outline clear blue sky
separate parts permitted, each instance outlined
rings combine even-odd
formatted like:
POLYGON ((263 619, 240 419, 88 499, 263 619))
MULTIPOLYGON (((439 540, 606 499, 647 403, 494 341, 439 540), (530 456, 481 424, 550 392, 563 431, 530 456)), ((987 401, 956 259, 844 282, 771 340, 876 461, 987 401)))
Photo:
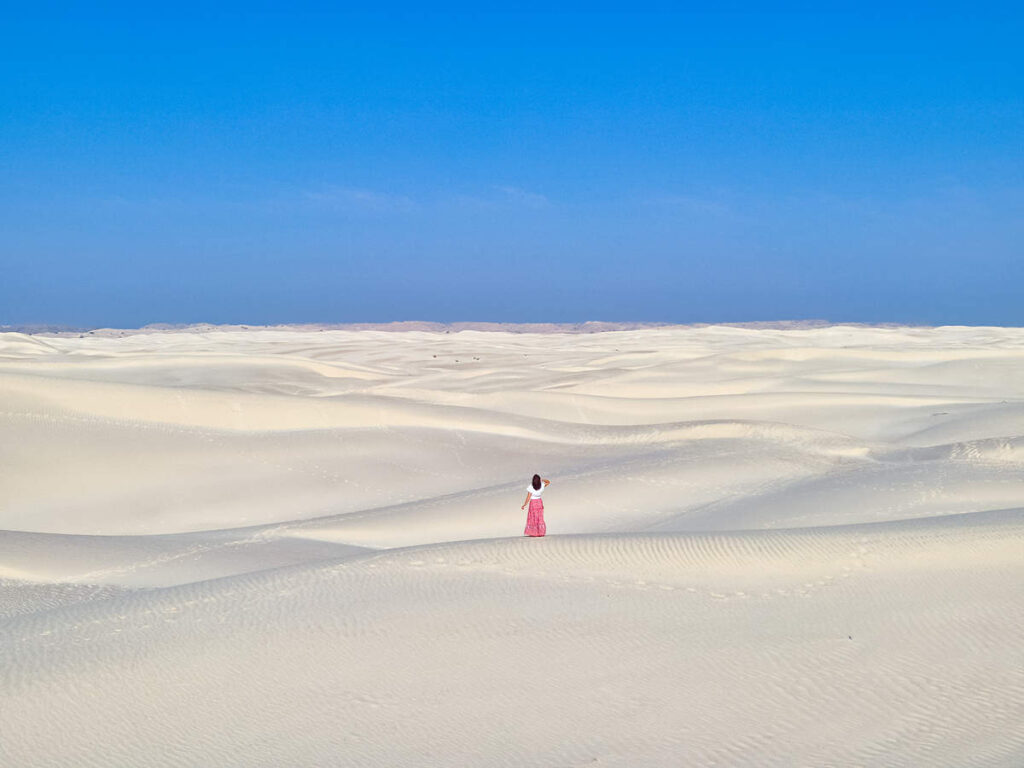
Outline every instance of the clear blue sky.
POLYGON ((338 3, 226 3, 39 5, 6 10, 0 29, 0 322, 130 326, 153 322, 275 322, 430 320, 565 321, 589 320, 732 321, 781 318, 1024 325, 1024 13, 1010 6, 871 3, 672 3, 632 12, 588 2, 551 14, 539 3, 514 12, 479 12, 449 4, 447 12, 421 13, 393 3, 377 14, 340 12, 338 3))

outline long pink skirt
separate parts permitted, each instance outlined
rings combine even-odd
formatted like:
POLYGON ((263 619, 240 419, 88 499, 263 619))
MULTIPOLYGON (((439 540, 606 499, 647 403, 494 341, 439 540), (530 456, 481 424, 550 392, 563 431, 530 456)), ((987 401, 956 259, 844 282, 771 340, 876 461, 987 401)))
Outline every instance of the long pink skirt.
POLYGON ((532 499, 529 504, 528 516, 525 531, 525 536, 540 537, 545 536, 546 532, 546 527, 544 519, 544 509, 542 499, 532 499))

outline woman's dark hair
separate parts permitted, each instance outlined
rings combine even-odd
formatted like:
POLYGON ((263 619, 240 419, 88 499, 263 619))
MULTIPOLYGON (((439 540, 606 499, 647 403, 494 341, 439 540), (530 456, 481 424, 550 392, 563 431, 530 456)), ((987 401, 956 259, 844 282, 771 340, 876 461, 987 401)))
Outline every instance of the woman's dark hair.
POLYGON ((539 490, 541 486, 541 478, 539 474, 535 474, 533 477, 532 484, 534 490, 539 490))

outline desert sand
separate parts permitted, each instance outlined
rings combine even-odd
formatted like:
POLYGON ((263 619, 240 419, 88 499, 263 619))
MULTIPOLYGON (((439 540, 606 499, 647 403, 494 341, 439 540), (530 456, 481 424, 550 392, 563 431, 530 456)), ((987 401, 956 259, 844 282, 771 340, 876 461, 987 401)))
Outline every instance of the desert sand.
POLYGON ((464 330, 150 329, 145 332, 0 336, 0 766, 1024 766, 1024 328, 708 327, 573 333, 464 330), (553 480, 545 496, 548 537, 523 538, 525 488, 534 471, 553 480))

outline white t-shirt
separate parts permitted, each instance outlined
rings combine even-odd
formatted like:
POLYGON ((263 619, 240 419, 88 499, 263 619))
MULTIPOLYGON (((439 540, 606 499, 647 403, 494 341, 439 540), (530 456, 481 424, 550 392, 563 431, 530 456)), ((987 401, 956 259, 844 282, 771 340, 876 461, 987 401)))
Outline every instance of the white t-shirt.
POLYGON ((534 489, 532 483, 528 487, 528 491, 531 496, 531 500, 534 498, 540 498, 543 492, 546 487, 542 481, 540 489, 534 489))

